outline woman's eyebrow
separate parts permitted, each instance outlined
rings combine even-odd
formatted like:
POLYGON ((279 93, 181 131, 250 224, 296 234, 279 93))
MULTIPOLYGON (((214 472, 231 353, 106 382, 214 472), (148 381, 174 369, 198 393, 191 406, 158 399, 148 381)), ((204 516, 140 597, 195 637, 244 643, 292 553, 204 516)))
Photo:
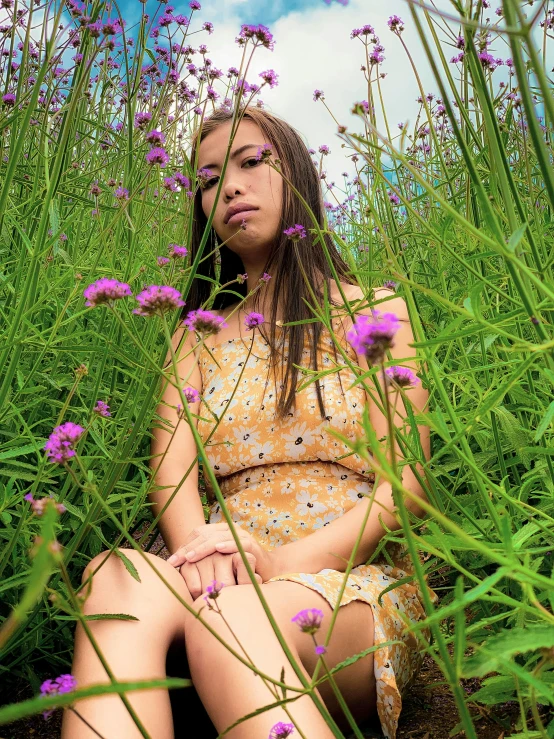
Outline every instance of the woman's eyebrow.
MULTIPOLYGON (((246 150, 254 147, 258 148, 262 145, 256 144, 246 144, 236 150, 232 153, 230 158, 233 159, 237 157, 246 150)), ((219 166, 214 163, 205 165, 201 169, 211 169, 219 166)))

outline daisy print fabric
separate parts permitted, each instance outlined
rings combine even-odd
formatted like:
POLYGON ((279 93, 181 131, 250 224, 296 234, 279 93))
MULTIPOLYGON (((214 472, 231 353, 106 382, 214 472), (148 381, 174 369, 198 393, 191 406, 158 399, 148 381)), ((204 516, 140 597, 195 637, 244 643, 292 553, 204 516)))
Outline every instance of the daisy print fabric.
MULTIPOLYGON (((365 461, 327 431, 332 428, 353 441, 359 436, 361 418, 366 398, 363 386, 350 387, 355 379, 354 373, 346 367, 319 380, 327 416, 322 420, 314 382, 297 393, 294 412, 283 420, 276 418, 276 395, 283 388, 276 384, 270 366, 270 346, 257 330, 253 335, 226 340, 209 348, 204 345, 197 356, 202 378, 204 403, 201 408, 198 429, 233 521, 250 532, 265 549, 270 550, 308 535, 346 513, 373 490, 374 476, 365 461)), ((388 543, 371 563, 352 568, 339 606, 355 600, 365 601, 373 610, 376 645, 396 640, 400 643, 379 648, 374 654, 378 714, 385 737, 395 739, 403 695, 421 667, 422 656, 414 635, 404 633, 407 624, 426 618, 417 582, 403 583, 379 597, 385 589, 413 573, 413 564, 399 543, 388 543)), ((341 571, 325 569, 316 574, 288 573, 271 579, 297 582, 321 594, 332 607, 336 605, 344 577, 341 571)), ((335 361, 332 338, 324 327, 318 351, 318 367, 329 368, 341 363, 340 354, 335 361)), ((208 480, 205 475, 211 524, 224 520, 208 480)), ((354 363, 358 361, 354 350, 345 340, 343 347, 354 363)), ((311 367, 309 347, 304 347, 302 366, 311 367)), ((283 359, 287 361, 287 340, 282 343, 283 359)), ((431 634, 425 629, 421 635, 428 641, 431 634)), ((436 602, 437 595, 428 587, 432 600, 436 602)))

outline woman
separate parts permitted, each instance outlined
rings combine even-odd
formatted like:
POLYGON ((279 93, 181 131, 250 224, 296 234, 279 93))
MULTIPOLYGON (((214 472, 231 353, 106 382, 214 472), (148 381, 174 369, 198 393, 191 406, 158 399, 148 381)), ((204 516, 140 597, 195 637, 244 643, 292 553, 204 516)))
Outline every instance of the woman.
MULTIPOLYGON (((366 649, 396 639, 399 643, 376 650, 336 674, 336 681, 357 724, 377 716, 386 737, 395 737, 402 695, 418 671, 422 653, 415 637, 404 633, 405 623, 425 618, 419 589, 409 581, 379 597, 381 591, 411 572, 412 564, 398 545, 391 545, 367 566, 386 529, 397 529, 390 484, 380 481, 375 490, 371 465, 327 431, 335 430, 352 440, 360 436, 363 405, 368 404, 370 421, 379 439, 388 436, 386 419, 373 398, 359 385, 351 387, 355 376, 348 367, 298 391, 298 366, 323 368, 342 363, 328 329, 313 321, 311 289, 322 306, 325 289, 332 305, 343 306, 346 298, 357 315, 373 315, 361 291, 348 277, 348 268, 327 235, 324 243, 341 285, 333 279, 321 244, 312 233, 296 242, 283 233, 296 224, 310 225, 308 214, 285 181, 292 182, 323 228, 323 204, 318 175, 302 139, 287 123, 257 108, 248 107, 237 127, 217 203, 216 192, 232 129, 232 114, 220 109, 205 121, 190 156, 205 173, 197 193, 191 258, 196 256, 204 227, 214 207, 213 229, 225 246, 205 250, 197 274, 211 279, 196 279, 187 299, 186 313, 206 306, 219 252, 222 286, 246 273, 245 281, 218 295, 212 309, 226 324, 200 344, 194 332, 179 328, 173 340, 182 383, 198 390, 203 400, 189 403, 210 463, 270 610, 306 677, 312 676, 318 658, 312 638, 290 620, 303 609, 318 609, 324 615, 317 643, 323 644, 345 571, 373 492, 374 501, 341 602, 325 657, 329 668, 366 649), (254 309, 266 318, 259 328, 247 330, 243 318, 254 309), (265 146, 281 169, 277 171, 255 156, 265 146), (282 327, 283 323, 308 319, 313 323, 282 327)), ((156 516, 191 467, 191 471, 159 522, 165 543, 174 556, 167 562, 148 554, 149 564, 134 551, 124 550, 139 572, 140 582, 129 575, 118 557, 100 554, 87 565, 83 580, 103 563, 94 576, 84 613, 128 613, 139 621, 88 621, 89 628, 118 681, 165 677, 167 652, 181 649, 198 695, 219 733, 244 716, 275 701, 264 682, 228 651, 165 587, 157 573, 196 611, 225 642, 238 649, 235 636, 258 669, 278 681, 284 666, 286 684, 301 687, 260 603, 207 478, 211 520, 206 525, 198 490, 197 451, 189 425, 178 417, 179 394, 169 385, 157 410, 168 426, 155 428, 152 449, 156 484, 164 489, 151 495, 156 516), (225 584, 216 601, 226 620, 205 605, 204 594, 213 580, 225 584)), ((308 739, 325 739, 334 735, 308 695, 288 704, 288 714, 280 707, 263 712, 229 731, 229 739, 267 737, 274 724, 294 722, 308 739)), ((80 701, 78 711, 106 739, 140 736, 118 695, 80 701)), ((128 701, 153 739, 174 737, 168 691, 129 692, 128 701)), ((404 301, 382 288, 373 297, 401 320, 391 354, 409 368, 413 338, 404 301)), ((82 629, 77 627, 73 672, 79 686, 106 681, 106 674, 82 629)), ((367 360, 345 340, 353 321, 344 307, 334 311, 333 332, 351 361, 367 372, 367 360)), ((350 733, 347 720, 327 680, 317 693, 342 731, 350 733)), ((95 736, 75 715, 65 712, 62 738, 71 739, 95 736)), ((422 498, 426 497, 412 469, 403 467, 403 486, 422 498)), ((405 390, 416 408, 425 408, 427 393, 418 385, 405 390)), ((430 452, 427 428, 418 429, 424 454, 430 452)), ((418 517, 423 510, 410 499, 405 505, 418 517)), ((398 403, 395 424, 402 425, 403 414, 398 403)))

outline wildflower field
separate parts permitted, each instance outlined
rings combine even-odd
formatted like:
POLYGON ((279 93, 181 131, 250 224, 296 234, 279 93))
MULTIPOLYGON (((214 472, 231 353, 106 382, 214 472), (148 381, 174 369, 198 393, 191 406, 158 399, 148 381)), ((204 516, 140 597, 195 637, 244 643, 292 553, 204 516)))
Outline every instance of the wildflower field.
MULTIPOLYGON (((431 394, 427 414, 405 403, 411 418, 431 426, 432 454, 426 461, 412 432, 397 433, 409 465, 425 462, 426 518, 423 524, 409 516, 403 503, 401 471, 386 461, 367 423, 360 425, 359 450, 371 450, 380 474, 393 485, 403 528, 383 539, 407 543, 419 583, 429 582, 440 599, 425 606, 432 639, 421 647, 435 663, 456 704, 461 735, 477 739, 483 712, 498 712, 498 736, 554 739, 554 108, 552 56, 554 2, 547 0, 451 0, 449 13, 439 13, 431 2, 406 2, 404 17, 392 16, 384 28, 362 25, 352 30, 351 43, 365 45, 367 82, 367 99, 352 102, 357 127, 341 125, 341 111, 327 109, 325 90, 314 90, 314 110, 337 121, 337 138, 357 175, 332 184, 325 177, 326 144, 311 152, 322 182, 328 230, 366 294, 385 283, 407 302, 421 365, 419 379, 431 394), (407 124, 390 121, 382 107, 388 53, 403 56, 420 103, 417 119, 407 124), (409 24, 417 30, 435 78, 433 90, 424 88, 402 31, 409 24), (516 721, 502 728, 502 710, 516 706, 516 721), (479 689, 468 696, 460 680, 479 679, 479 689)), ((148 552, 159 535, 148 497, 154 483, 148 461, 162 377, 175 377, 164 362, 200 260, 190 260, 194 194, 208 175, 188 159, 190 139, 205 118, 221 105, 239 115, 245 105, 256 106, 264 89, 279 83, 271 68, 253 79, 250 62, 258 47, 273 48, 271 30, 262 25, 237 28, 237 68, 217 69, 205 45, 213 27, 196 0, 175 8, 162 2, 151 17, 143 10, 138 27, 128 28, 115 3, 1 0, 0 51, 0 688, 0 736, 10 736, 10 723, 78 704, 79 697, 154 687, 180 688, 190 683, 180 678, 80 690, 70 676, 75 623, 84 623, 81 573, 99 552, 124 546, 148 552)), ((316 221, 288 225, 291 239, 322 232, 316 221)), ((183 418, 190 422, 191 391, 180 387, 183 418)), ((187 325, 203 341, 199 318, 187 325)), ((292 728, 276 728, 273 736, 285 737, 292 728)), ((379 367, 363 379, 373 385, 379 367)), ((203 246, 209 252, 209 221, 203 246)))

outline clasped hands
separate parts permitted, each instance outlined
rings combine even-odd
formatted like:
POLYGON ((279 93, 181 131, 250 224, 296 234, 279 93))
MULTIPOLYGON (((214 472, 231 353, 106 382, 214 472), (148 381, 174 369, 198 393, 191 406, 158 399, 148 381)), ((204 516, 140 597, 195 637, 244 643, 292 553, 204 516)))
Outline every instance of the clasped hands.
MULTIPOLYGON (((227 523, 217 523, 198 526, 191 531, 185 543, 167 561, 179 570, 193 598, 198 598, 214 580, 227 585, 249 584, 251 581, 233 536, 227 523)), ((250 566, 254 571, 257 582, 262 583, 273 577, 273 566, 271 553, 262 548, 252 535, 235 524, 236 530, 250 566)))

